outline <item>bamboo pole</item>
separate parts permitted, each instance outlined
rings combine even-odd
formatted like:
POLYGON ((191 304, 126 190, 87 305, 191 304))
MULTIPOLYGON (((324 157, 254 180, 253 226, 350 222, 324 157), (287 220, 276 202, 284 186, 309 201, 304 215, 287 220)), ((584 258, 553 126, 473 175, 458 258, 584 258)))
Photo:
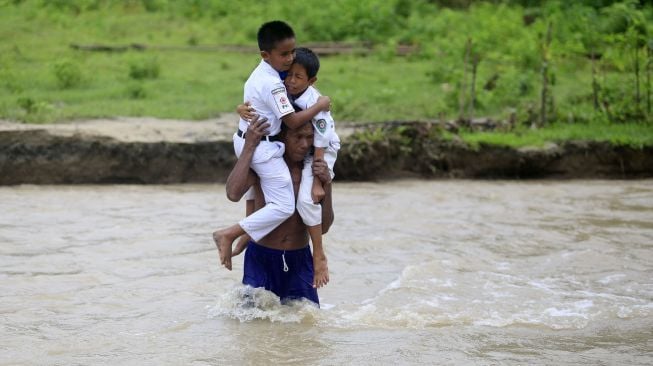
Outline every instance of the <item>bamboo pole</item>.
POLYGON ((646 93, 647 109, 647 113, 650 118, 651 110, 651 76, 650 78, 651 72, 651 65, 653 61, 651 56, 652 54, 652 48, 653 44, 649 43, 646 48, 647 52, 646 81, 646 93))
POLYGON ((639 48, 636 40, 635 44, 634 55, 634 65, 635 81, 636 99, 635 97, 636 103, 636 107, 639 114, 641 104, 640 83, 640 76, 639 53, 639 48))
POLYGON ((470 121, 474 119, 475 99, 476 82, 477 76, 477 68, 480 61, 478 53, 472 56, 472 73, 471 92, 471 96, 469 112, 469 117, 470 121))
POLYGON ((546 35, 545 42, 543 46, 542 57, 542 66, 541 68, 542 80, 541 101, 540 126, 544 126, 547 121, 547 104, 548 82, 548 54, 550 42, 551 42, 552 24, 553 23, 549 22, 546 35))
POLYGON ((465 93, 466 87, 467 69, 467 65, 469 60, 469 56, 471 48, 471 42, 472 42, 471 38, 468 38, 466 46, 466 50, 464 60, 463 77, 461 83, 460 93, 459 106, 459 121, 465 121, 464 110, 465 112, 465 93))
POLYGON ((598 95, 599 87, 597 79, 596 65, 595 54, 594 46, 592 46, 591 53, 592 76, 592 88, 593 98, 594 110, 597 111, 599 110, 599 97, 598 95))

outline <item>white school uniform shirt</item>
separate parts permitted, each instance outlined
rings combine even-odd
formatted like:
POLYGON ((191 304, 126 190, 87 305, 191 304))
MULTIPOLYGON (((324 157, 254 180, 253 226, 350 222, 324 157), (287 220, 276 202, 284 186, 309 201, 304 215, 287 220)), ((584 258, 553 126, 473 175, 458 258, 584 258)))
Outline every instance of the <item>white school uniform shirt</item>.
MULTIPOLYGON (((277 71, 262 59, 259 64, 251 74, 244 86, 244 101, 249 101, 259 115, 268 119, 267 122, 270 123, 269 136, 276 136, 281 130, 282 117, 294 112, 293 108, 288 97, 286 89, 277 71)), ((239 127, 241 131, 245 132, 248 126, 248 122, 240 118, 239 123, 239 127)))
MULTIPOLYGON (((340 140, 335 131, 335 123, 329 111, 321 111, 311 120, 314 128, 314 146, 321 148, 331 148, 336 151, 340 148, 340 140)), ((322 96, 317 89, 312 86, 309 86, 300 97, 294 100, 295 104, 304 110, 310 107, 316 103, 319 96, 322 96)))
MULTIPOLYGON (((239 222, 240 227, 255 241, 259 241, 292 215, 296 204, 293 186, 288 167, 283 158, 285 146, 281 141, 261 141, 255 150, 250 166, 260 178, 260 185, 266 201, 266 205, 239 222)), ((278 72, 271 67, 268 63, 262 60, 252 73, 244 85, 244 100, 250 102, 260 116, 267 118, 270 125, 269 136, 277 135, 281 129, 282 117, 294 111, 278 72)), ((241 154, 245 142, 243 138, 234 133, 234 147, 237 157, 241 154)), ((248 123, 240 118, 239 129, 244 132, 248 129, 248 123)))

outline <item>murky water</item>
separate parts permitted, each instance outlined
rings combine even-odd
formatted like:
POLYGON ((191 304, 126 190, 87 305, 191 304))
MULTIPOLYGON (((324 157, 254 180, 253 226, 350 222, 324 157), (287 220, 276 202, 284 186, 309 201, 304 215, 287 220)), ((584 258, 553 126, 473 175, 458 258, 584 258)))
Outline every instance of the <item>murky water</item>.
POLYGON ((249 308, 238 306, 243 257, 236 259, 233 273, 222 269, 209 235, 212 229, 235 222, 245 210, 241 205, 227 202, 222 185, 144 186, 29 186, 0 187, 0 365, 168 365, 299 364, 333 365, 422 364, 465 365, 525 364, 538 365, 653 365, 653 181, 489 182, 467 181, 403 181, 378 184, 337 184, 335 188, 336 223, 325 239, 331 272, 331 283, 319 293, 325 308, 319 310, 302 303, 281 307, 267 293, 259 293, 259 307, 249 308))

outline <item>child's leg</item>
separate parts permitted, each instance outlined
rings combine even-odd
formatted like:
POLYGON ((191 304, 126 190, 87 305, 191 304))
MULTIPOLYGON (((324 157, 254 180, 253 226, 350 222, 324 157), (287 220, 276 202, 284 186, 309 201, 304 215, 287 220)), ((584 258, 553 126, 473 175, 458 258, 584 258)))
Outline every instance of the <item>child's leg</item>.
MULTIPOLYGON (((312 186, 311 195, 312 199, 315 204, 319 203, 324 197, 325 193, 322 183, 319 179, 314 179, 312 186)), ((315 147, 314 152, 314 159, 320 160, 324 160, 325 156, 325 148, 321 148, 315 147)))
POLYGON ((313 246, 313 263, 314 271, 313 288, 320 288, 328 283, 329 279, 327 259, 322 242, 322 225, 320 224, 314 226, 310 226, 308 229, 313 246))
MULTIPOLYGON (((282 157, 284 149, 282 147, 276 155, 263 161, 255 158, 251 165, 252 169, 258 174, 266 205, 238 223, 242 228, 254 241, 258 241, 264 237, 292 215, 295 210, 295 199, 294 192, 290 175, 288 168, 282 157)), ((263 141, 257 150, 261 148, 263 141)))
POLYGON ((325 192, 322 183, 319 179, 313 179, 311 194, 312 201, 314 204, 318 204, 324 197, 326 193, 325 192))
POLYGON ((234 240, 245 233, 241 226, 236 224, 229 227, 225 229, 218 230, 213 233, 213 239, 219 251, 219 254, 221 265, 225 266, 228 270, 232 270, 231 256, 232 258, 232 245, 234 240))
MULTIPOLYGON (((242 220, 237 224, 213 233, 214 240, 219 250, 221 264, 231 271, 232 245, 236 238, 247 233, 253 240, 258 241, 270 232, 294 213, 295 207, 295 201, 291 178, 288 168, 283 158, 284 149, 282 145, 262 142, 256 149, 251 166, 258 175, 261 187, 265 197, 266 203, 264 207, 242 220)), ((243 147, 244 140, 234 134, 234 147, 238 157, 243 147)))
MULTIPOLYGON (((249 216, 255 212, 255 202, 254 187, 251 187, 249 191, 245 194, 246 202, 246 212, 245 217, 249 216)), ((231 257, 236 256, 243 252, 251 239, 248 234, 241 235, 235 247, 232 252, 231 257)))
POLYGON ((307 225, 313 248, 314 277, 313 282, 314 287, 322 287, 329 281, 327 260, 322 241, 322 234, 321 215, 322 217, 321 205, 313 203, 311 196, 311 190, 314 178, 312 172, 312 159, 308 158, 304 163, 304 167, 297 200, 297 210, 306 225, 307 225))
MULTIPOLYGON (((313 247, 314 251, 313 256, 315 276, 314 282, 314 286, 320 287, 327 284, 329 280, 329 278, 326 255, 322 245, 322 229, 321 224, 320 225, 309 227, 309 233, 313 241, 313 237, 319 235, 319 244, 317 245, 314 243, 313 247), (311 230, 318 230, 314 236, 311 230)), ((324 150, 324 159, 328 166, 332 180, 334 177, 334 173, 333 169, 337 155, 337 151, 329 147, 324 150)), ((320 200, 324 197, 324 190, 321 181, 319 185, 322 190, 323 195, 320 200)), ((321 205, 315 205, 320 207, 320 222, 321 222, 321 205)), ((311 173, 311 178, 314 182, 320 179, 314 179, 311 173)), ((312 174, 312 166, 310 171, 312 174)))

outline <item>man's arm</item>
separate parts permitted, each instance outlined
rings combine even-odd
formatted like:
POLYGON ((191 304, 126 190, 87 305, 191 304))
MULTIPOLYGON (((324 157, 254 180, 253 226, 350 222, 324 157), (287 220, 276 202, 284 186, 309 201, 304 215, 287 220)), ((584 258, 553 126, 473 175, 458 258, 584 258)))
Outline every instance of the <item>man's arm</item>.
POLYGON ((326 234, 330 228, 334 220, 334 213, 332 203, 332 192, 331 175, 330 175, 327 163, 321 159, 315 159, 313 163, 313 171, 314 177, 320 180, 323 184, 325 195, 320 203, 322 207, 322 233, 326 234))
POLYGON ((327 96, 319 96, 315 104, 305 110, 294 112, 282 117, 282 121, 291 129, 295 129, 310 121, 314 117, 321 111, 326 111, 330 109, 330 98, 327 96))
MULTIPOLYGON (((233 257, 239 255, 246 248, 248 243, 252 238, 247 234, 243 234, 239 239, 231 255, 233 257)), ((256 211, 255 206, 255 199, 248 199, 246 202, 246 217, 249 216, 256 211)))
POLYGON ((260 142, 261 136, 265 135, 265 132, 270 126, 266 118, 262 118, 257 116, 250 124, 245 134, 245 143, 241 154, 232 170, 227 178, 226 189, 228 199, 234 202, 238 202, 252 185, 256 182, 256 174, 249 168, 256 148, 260 142))

